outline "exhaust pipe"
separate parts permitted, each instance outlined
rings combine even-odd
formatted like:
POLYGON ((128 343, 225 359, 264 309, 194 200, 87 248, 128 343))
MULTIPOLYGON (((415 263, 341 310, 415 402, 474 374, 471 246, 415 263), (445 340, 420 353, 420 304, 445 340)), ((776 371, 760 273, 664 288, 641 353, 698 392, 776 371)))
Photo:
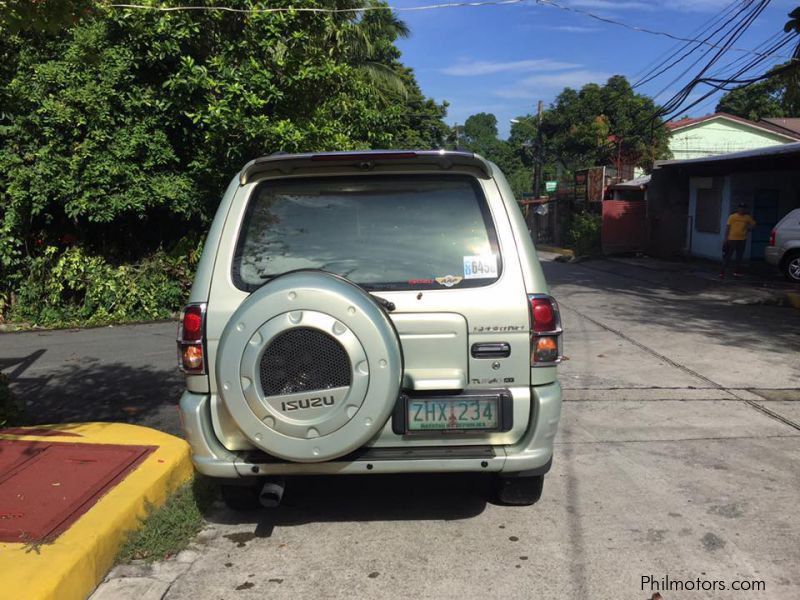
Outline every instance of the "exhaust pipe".
POLYGON ((285 483, 283 477, 276 477, 272 478, 269 478, 265 481, 264 485, 259 494, 259 501, 262 506, 268 508, 274 508, 279 506, 283 496, 285 487, 285 483))

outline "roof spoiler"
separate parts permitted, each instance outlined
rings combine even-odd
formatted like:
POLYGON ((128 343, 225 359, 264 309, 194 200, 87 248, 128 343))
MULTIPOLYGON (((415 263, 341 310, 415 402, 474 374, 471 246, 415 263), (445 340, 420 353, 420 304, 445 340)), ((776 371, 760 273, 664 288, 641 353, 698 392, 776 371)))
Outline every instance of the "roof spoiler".
POLYGON ((353 167, 363 171, 390 164, 425 165, 434 165, 445 171, 454 168, 469 168, 477 170, 482 178, 489 179, 492 175, 492 166, 480 156, 470 152, 437 150, 412 151, 402 150, 372 150, 362 151, 291 154, 280 153, 255 159, 246 164, 239 175, 241 185, 248 183, 258 174, 270 170, 276 170, 288 175, 297 169, 325 164, 353 167))

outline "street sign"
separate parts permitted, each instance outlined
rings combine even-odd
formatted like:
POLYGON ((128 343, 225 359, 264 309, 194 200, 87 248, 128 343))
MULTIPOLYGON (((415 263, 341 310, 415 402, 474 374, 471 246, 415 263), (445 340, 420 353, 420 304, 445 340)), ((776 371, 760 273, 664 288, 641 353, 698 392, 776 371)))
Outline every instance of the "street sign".
POLYGON ((555 192, 557 188, 557 181, 546 181, 545 184, 545 191, 548 192, 555 192))

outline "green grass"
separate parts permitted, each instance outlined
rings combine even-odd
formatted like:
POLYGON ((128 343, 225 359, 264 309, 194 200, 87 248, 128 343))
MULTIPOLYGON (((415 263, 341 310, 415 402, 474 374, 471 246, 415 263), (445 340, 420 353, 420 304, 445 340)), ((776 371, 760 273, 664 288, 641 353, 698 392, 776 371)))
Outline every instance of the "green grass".
POLYGON ((216 488, 207 481, 199 476, 192 481, 182 486, 159 508, 148 507, 140 529, 131 532, 117 556, 117 562, 126 563, 135 560, 151 562, 168 558, 175 555, 187 547, 193 538, 205 525, 204 515, 215 498, 216 488))

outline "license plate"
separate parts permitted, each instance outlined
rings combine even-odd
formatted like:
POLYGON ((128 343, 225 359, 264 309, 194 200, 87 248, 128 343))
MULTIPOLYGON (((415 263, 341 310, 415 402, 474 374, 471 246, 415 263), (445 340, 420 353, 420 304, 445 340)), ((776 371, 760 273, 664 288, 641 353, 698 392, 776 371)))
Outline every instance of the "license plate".
POLYGON ((424 399, 409 399, 407 405, 407 431, 466 430, 494 430, 499 429, 498 398, 470 398, 466 399, 432 398, 424 399))

